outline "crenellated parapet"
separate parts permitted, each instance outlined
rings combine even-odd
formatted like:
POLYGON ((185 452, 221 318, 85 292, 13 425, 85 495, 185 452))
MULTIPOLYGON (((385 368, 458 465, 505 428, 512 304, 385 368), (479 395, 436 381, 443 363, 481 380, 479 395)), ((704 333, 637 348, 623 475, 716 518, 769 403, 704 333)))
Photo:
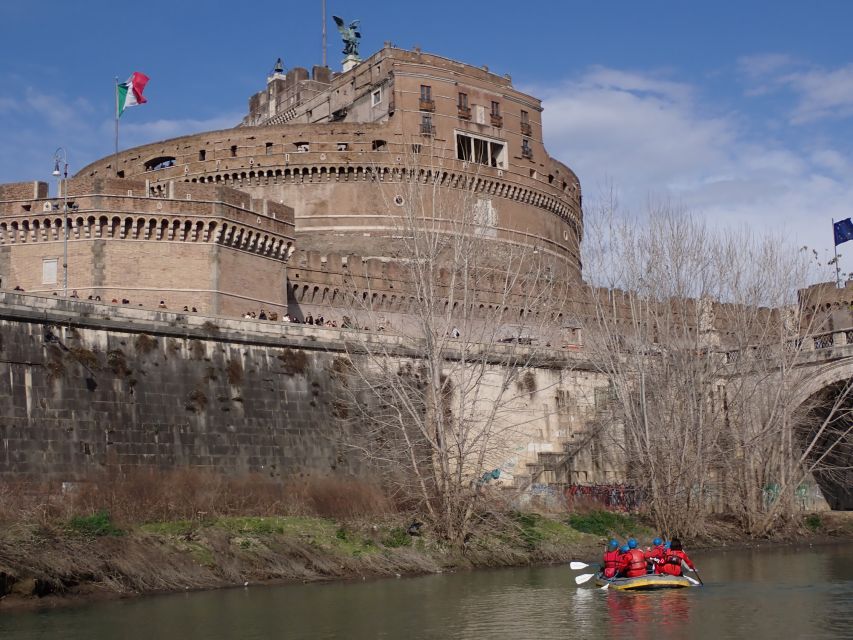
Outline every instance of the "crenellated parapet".
MULTIPOLYGON (((5 286, 16 286, 35 293, 64 292, 66 253, 69 293, 109 299, 127 300, 127 304, 150 306, 179 304, 215 312, 241 314, 245 308, 286 309, 286 262, 293 250, 294 234, 293 209, 281 203, 264 201, 226 186, 167 182, 164 192, 153 197, 148 181, 85 176, 64 182, 60 197, 48 198, 46 191, 13 191, 17 195, 30 195, 25 199, 0 200, 0 276, 5 286)), ((13 193, 0 184, 0 194, 13 193)))

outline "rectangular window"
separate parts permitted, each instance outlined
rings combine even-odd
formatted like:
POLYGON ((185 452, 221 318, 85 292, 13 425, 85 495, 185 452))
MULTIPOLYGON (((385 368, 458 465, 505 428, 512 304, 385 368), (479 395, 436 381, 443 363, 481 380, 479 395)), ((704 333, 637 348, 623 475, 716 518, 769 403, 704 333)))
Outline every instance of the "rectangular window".
POLYGON ((269 142, 268 141, 265 145, 265 151, 266 155, 271 155, 273 151, 273 143, 269 142))
POLYGON ((468 108, 468 94, 459 92, 458 97, 458 106, 461 108, 468 108))
POLYGON ((502 169, 506 167, 506 147, 505 142, 457 132, 456 137, 457 158, 464 161, 472 161, 483 165, 502 169))
POLYGON ((236 157, 237 155, 237 147, 236 145, 232 145, 230 149, 230 153, 231 157, 236 157))
POLYGON ((432 135, 433 132, 432 117, 430 114, 422 114, 421 133, 425 135, 432 135))
POLYGON ((380 104, 382 100, 382 95, 381 88, 380 88, 373 91, 371 95, 371 103, 373 107, 380 104))
POLYGON ((58 259, 43 259, 43 265, 42 284, 57 284, 57 271, 58 259))
POLYGON ((412 153, 415 154, 420 154, 422 149, 421 144, 420 144, 415 143, 411 145, 412 153))
POLYGON ((491 101, 491 115, 496 116, 500 116, 500 106, 499 102, 495 101, 491 101))
POLYGON ((527 111, 521 109, 521 116, 520 120, 521 130, 522 135, 528 136, 532 136, 532 129, 529 120, 529 115, 527 111))
POLYGON ((198 160, 201 161, 205 161, 206 159, 206 150, 202 149, 203 150, 199 150, 198 156, 198 160))
POLYGON ((344 142, 338 142, 337 145, 337 151, 347 151, 348 149, 348 143, 344 142))
POLYGON ((432 101, 431 90, 431 85, 420 85, 420 99, 423 101, 432 101))

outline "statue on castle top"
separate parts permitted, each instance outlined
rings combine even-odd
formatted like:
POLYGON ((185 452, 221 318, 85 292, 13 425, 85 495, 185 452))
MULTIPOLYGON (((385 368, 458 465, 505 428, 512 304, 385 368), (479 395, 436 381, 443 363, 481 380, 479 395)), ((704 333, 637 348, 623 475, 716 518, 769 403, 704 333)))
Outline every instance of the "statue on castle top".
POLYGON ((343 53, 347 56, 353 56, 357 58, 359 56, 358 49, 360 42, 361 34, 359 30, 360 19, 352 22, 346 27, 344 20, 337 16, 332 16, 341 35, 344 45, 343 53))

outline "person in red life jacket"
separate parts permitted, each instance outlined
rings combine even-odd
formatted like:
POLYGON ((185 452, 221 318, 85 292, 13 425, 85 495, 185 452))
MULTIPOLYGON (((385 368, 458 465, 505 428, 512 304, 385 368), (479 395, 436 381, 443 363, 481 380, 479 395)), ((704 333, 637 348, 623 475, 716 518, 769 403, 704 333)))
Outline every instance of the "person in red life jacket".
POLYGON ((662 539, 658 537, 653 540, 653 547, 647 550, 644 554, 647 562, 651 568, 651 573, 659 573, 659 567, 665 558, 665 547, 662 539))
POLYGON ((694 565, 687 555, 683 550, 682 544, 678 538, 673 538, 671 542, 670 548, 666 553, 664 561, 660 566, 660 573, 668 575, 679 576, 683 576, 683 563, 693 571, 694 565))
POLYGON ((637 546, 636 540, 631 538, 626 546, 622 548, 624 551, 621 557, 619 572, 621 576, 630 578, 642 576, 647 573, 645 555, 637 546))
POLYGON ((608 550, 603 554, 602 571, 603 577, 608 579, 615 578, 620 564, 620 557, 619 544, 617 540, 611 539, 608 544, 608 550))

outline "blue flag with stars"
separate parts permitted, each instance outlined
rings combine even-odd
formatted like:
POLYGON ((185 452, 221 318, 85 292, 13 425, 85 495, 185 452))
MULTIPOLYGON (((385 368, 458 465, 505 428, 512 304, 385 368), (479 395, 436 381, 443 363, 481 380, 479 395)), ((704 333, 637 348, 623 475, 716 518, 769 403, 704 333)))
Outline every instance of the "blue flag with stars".
POLYGON ((836 246, 848 241, 853 240, 853 220, 849 218, 834 223, 834 237, 836 246))

